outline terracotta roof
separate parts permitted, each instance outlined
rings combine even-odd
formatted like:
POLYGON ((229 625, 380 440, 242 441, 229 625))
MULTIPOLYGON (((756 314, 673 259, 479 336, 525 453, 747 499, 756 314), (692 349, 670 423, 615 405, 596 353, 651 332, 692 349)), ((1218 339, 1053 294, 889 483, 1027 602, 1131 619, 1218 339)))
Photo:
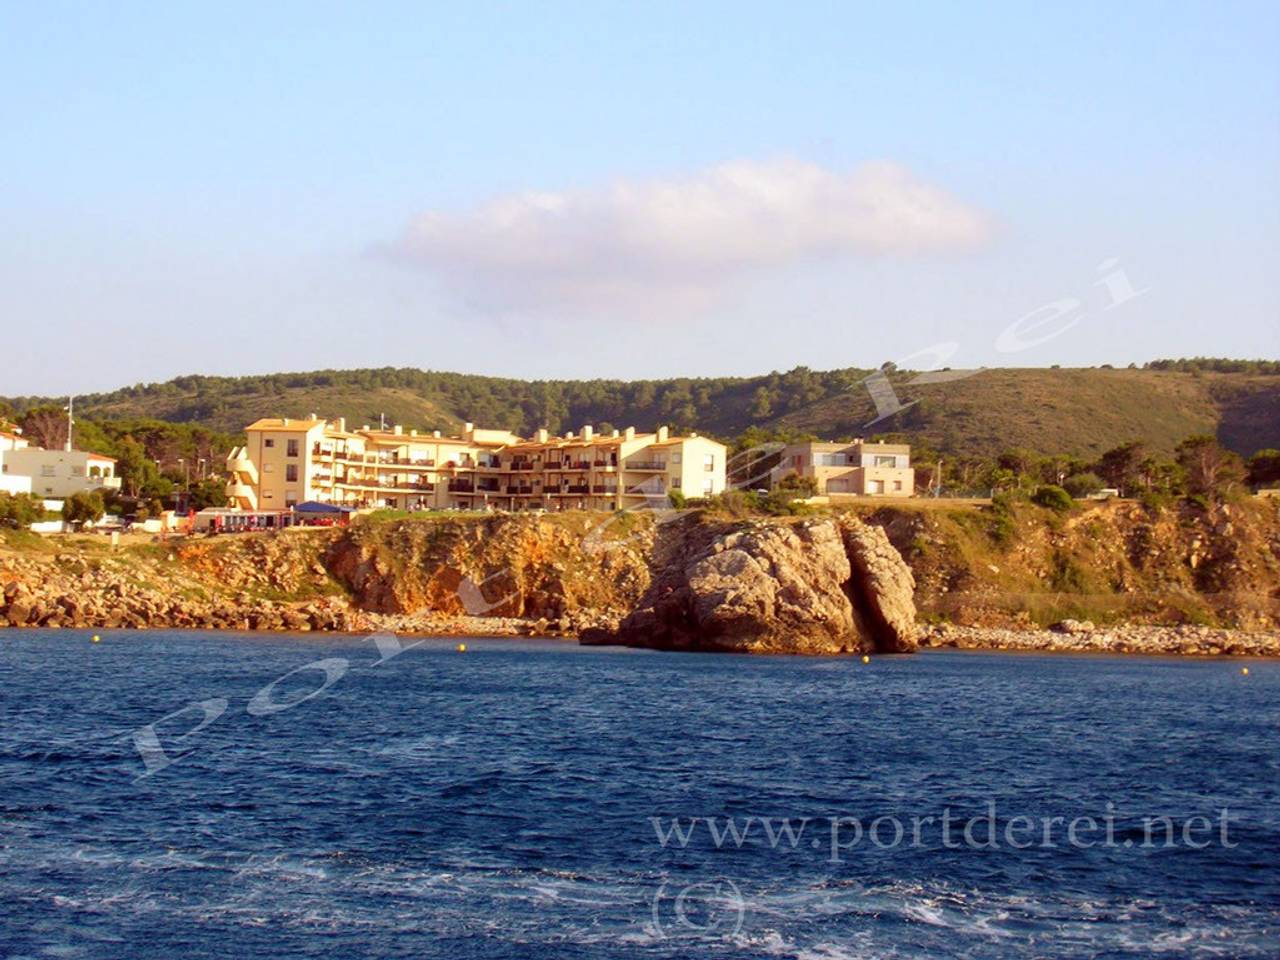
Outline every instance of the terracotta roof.
POLYGON ((284 429, 306 431, 325 423, 325 420, 313 419, 290 419, 286 422, 283 418, 263 418, 245 428, 246 432, 254 430, 280 430, 284 429))

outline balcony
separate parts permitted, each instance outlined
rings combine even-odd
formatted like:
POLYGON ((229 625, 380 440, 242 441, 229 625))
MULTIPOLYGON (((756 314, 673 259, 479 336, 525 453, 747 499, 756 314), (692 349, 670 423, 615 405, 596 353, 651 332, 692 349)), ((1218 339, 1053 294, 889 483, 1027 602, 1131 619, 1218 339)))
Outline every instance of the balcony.
POLYGON ((613 496, 618 493, 618 488, 615 486, 610 486, 602 484, 594 484, 592 487, 592 493, 613 496))
POLYGON ((449 480, 447 488, 449 492, 472 493, 475 489, 474 483, 466 481, 449 480))
POLYGON ((585 494, 590 492, 590 485, 582 484, 576 485, 568 485, 562 492, 570 494, 585 494))
POLYGON ((534 492, 534 488, 530 486, 526 486, 508 485, 506 488, 506 493, 514 495, 532 495, 534 492))
POLYGON ((514 471, 530 471, 536 468, 532 462, 524 461, 513 461, 510 465, 510 469, 514 471))
POLYGON ((624 464, 624 469, 638 471, 666 471, 666 463, 655 461, 631 461, 624 464))

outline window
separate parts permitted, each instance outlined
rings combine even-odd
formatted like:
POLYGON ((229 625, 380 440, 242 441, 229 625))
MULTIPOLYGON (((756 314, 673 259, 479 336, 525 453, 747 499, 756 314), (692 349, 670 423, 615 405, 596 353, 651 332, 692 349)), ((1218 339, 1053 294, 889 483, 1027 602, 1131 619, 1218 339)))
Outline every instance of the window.
POLYGON ((264 440, 264 447, 270 449, 275 447, 275 442, 274 438, 268 438, 264 440))
POLYGON ((903 482, 900 480, 896 480, 894 483, 894 490, 899 491, 903 490, 903 482))
POLYGON ((681 489, 682 485, 682 478, 677 475, 672 478, 671 484, 673 489, 681 489))
POLYGON ((897 464, 894 456, 876 455, 873 461, 873 465, 877 467, 893 467, 897 464))
POLYGON ((81 467, 72 465, 69 469, 69 476, 76 477, 83 476, 83 470, 81 467))
POLYGON ((41 475, 44 477, 51 477, 55 476, 55 469, 53 465, 42 465, 41 470, 41 475))
POLYGON ((673 452, 671 459, 672 464, 681 464, 682 460, 682 454, 678 452, 673 452))
POLYGON ((289 439, 287 442, 287 450, 286 452, 288 457, 299 457, 299 441, 296 439, 289 439))
POLYGON ((295 464, 286 464, 286 474, 285 476, 286 482, 297 482, 298 478, 298 466, 295 464))
POLYGON ((705 479, 703 486, 703 495, 708 496, 712 495, 714 491, 714 479, 705 479))
POLYGON ((707 454, 704 458, 704 470, 708 472, 713 472, 715 469, 715 458, 713 454, 707 454))

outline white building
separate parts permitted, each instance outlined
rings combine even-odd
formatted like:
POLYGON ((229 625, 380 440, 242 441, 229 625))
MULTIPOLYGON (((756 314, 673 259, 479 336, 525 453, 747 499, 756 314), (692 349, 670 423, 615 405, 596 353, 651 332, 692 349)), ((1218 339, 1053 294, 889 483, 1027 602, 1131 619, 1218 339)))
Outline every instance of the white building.
POLYGON ((10 474, 5 463, 5 455, 13 451, 28 448, 28 441, 18 434, 0 430, 0 492, 12 494, 32 494, 31 478, 24 474, 15 473, 10 474))
POLYGON ((27 446, 25 439, 21 445, 3 452, 0 464, 0 475, 29 485, 23 491, 47 498, 63 499, 79 492, 119 490, 122 481, 115 475, 116 461, 112 458, 85 451, 48 450, 27 446))

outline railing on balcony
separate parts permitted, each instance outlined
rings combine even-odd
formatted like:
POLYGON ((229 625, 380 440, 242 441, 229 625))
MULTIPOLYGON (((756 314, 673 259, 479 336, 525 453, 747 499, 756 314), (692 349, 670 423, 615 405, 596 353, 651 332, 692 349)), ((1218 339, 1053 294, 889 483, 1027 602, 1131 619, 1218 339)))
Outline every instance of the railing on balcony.
POLYGON ((655 461, 630 461, 624 464, 624 469, 642 471, 651 470, 660 471, 666 469, 666 463, 655 461))
POLYGON ((474 484, 470 482, 452 480, 448 482, 448 488, 449 492, 474 492, 474 484))
POLYGON ((618 487, 601 484, 594 484, 591 491, 595 494, 603 494, 611 496, 616 495, 618 491, 618 487))
POLYGON ((590 491, 589 485, 583 484, 578 485, 569 485, 562 491, 570 494, 584 494, 590 491))

